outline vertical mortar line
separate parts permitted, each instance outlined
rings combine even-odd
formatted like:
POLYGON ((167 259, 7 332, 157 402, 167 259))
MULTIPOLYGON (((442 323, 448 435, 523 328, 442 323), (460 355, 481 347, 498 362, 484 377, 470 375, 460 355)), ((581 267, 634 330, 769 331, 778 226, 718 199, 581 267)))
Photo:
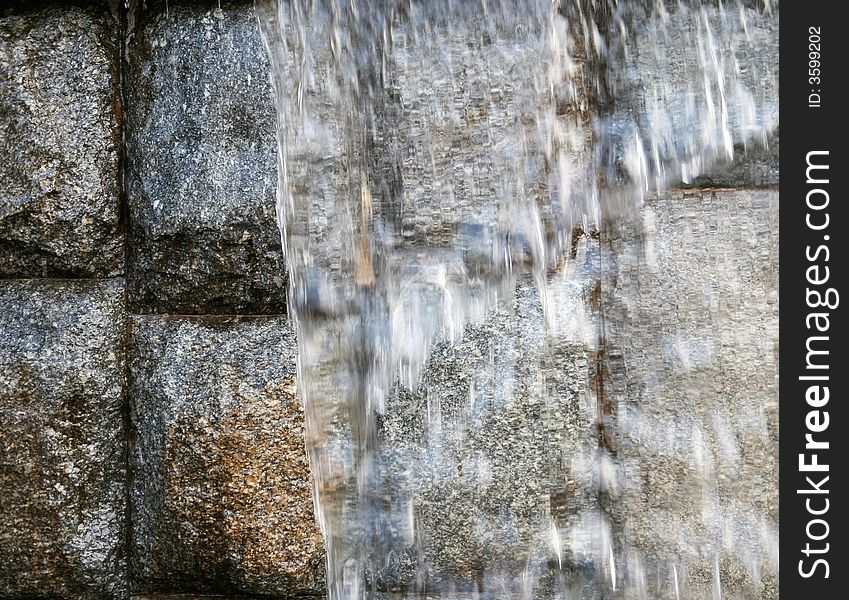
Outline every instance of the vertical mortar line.
POLYGON ((129 290, 130 270, 130 231, 131 227, 126 184, 127 154, 126 132, 127 120, 126 104, 127 100, 125 71, 127 62, 128 22, 129 3, 124 0, 112 0, 118 29, 118 100, 121 110, 119 156, 119 200, 121 216, 124 226, 124 300, 125 316, 124 347, 124 371, 122 413, 122 422, 124 442, 124 524, 123 536, 124 558, 127 588, 124 595, 130 598, 134 587, 131 556, 132 548, 132 517, 131 490, 132 476, 130 462, 132 427, 130 400, 131 381, 130 350, 132 335, 132 320, 130 316, 129 290))
POLYGON ((593 310, 597 315, 597 347, 595 359, 595 376, 594 386, 596 395, 598 415, 599 439, 600 446, 610 453, 615 453, 614 432, 608 418, 612 420, 614 416, 613 405, 608 396, 605 381, 608 371, 606 367, 607 359, 607 341, 603 294, 604 290, 602 282, 604 263, 600 232, 598 236, 599 266, 599 273, 596 280, 592 298, 593 310))
MULTIPOLYGON (((610 391, 606 381, 610 374, 608 367, 608 337, 604 293, 608 290, 604 284, 607 264, 604 249, 603 237, 607 215, 602 211, 596 231, 587 231, 590 246, 595 245, 598 253, 596 278, 591 296, 591 309, 596 317, 596 349, 594 358, 593 387, 596 397, 598 449, 611 458, 617 454, 615 436, 615 412, 613 402, 609 396, 610 391)), ((599 117, 613 111, 613 99, 609 87, 607 74, 608 68, 607 56, 588 51, 586 57, 584 90, 590 104, 599 117)), ((580 0, 580 14, 584 21, 584 35, 590 35, 589 24, 594 24, 608 49, 610 44, 610 25, 613 11, 610 1, 580 0)), ((611 552, 615 550, 617 533, 621 533, 615 522, 610 491, 599 488, 596 492, 596 498, 600 511, 609 520, 611 552)), ((591 134, 592 148, 598 145, 594 129, 591 134)), ((600 192, 604 194, 607 183, 603 183, 600 192)), ((592 172, 597 177, 599 173, 592 172)))

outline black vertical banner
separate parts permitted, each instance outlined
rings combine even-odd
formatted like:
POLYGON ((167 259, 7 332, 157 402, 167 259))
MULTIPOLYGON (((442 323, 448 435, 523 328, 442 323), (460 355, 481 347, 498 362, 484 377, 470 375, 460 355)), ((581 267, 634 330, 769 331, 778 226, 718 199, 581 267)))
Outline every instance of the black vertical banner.
POLYGON ((849 302, 844 284, 849 216, 844 205, 849 166, 846 161, 843 113, 848 99, 843 97, 849 60, 848 32, 840 16, 843 3, 820 1, 782 3, 780 19, 780 497, 780 594, 784 599, 811 598, 826 600, 848 597, 849 571, 846 548, 849 541, 845 525, 849 479, 846 467, 849 425, 846 407, 845 319, 843 302, 849 302))

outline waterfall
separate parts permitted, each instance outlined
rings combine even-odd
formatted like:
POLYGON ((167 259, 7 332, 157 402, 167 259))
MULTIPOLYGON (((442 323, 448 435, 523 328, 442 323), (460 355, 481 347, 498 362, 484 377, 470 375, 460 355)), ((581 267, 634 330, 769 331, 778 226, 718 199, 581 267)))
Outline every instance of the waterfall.
MULTIPOLYGON (((752 582, 777 565, 777 523, 757 508, 744 515, 723 511, 722 481, 740 465, 741 423, 716 410, 708 419, 682 410, 661 421, 621 397, 609 344, 616 319, 609 316, 624 254, 613 252, 610 231, 618 231, 627 255, 651 262, 654 225, 646 201, 671 185, 687 184, 736 153, 768 144, 777 127, 777 70, 758 49, 777 37, 778 6, 752 2, 424 0, 258 0, 257 13, 269 56, 278 118, 278 220, 290 274, 289 309, 299 340, 299 389, 304 405, 316 513, 328 550, 328 595, 335 600, 375 597, 381 594, 535 598, 687 597, 686 580, 705 575, 714 594, 722 594, 720 555, 730 556, 752 582), (697 499, 683 522, 659 510, 636 518, 627 507, 640 499, 639 473, 651 468, 619 441, 640 434, 664 441, 655 454, 688 464, 687 494, 697 499), (663 557, 647 552, 640 538, 655 527, 679 529, 681 550, 663 557), (748 545, 738 545, 737 530, 758 532, 748 545)), ((669 350, 689 365, 705 359, 699 345, 687 340, 669 350)))

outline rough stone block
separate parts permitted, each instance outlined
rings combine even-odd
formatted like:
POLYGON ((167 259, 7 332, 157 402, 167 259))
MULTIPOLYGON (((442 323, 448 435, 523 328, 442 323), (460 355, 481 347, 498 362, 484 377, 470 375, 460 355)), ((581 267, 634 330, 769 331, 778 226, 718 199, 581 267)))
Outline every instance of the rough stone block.
POLYGON ((124 411, 125 367, 124 345, 125 339, 124 284, 119 280, 91 281, 6 281, 0 283, 0 450, 0 598, 42 597, 83 598, 121 597, 127 590, 126 557, 124 552, 126 491, 124 411))
POLYGON ((19 7, 0 12, 0 277, 109 277, 123 271, 123 228, 120 217, 120 178, 119 165, 122 120, 118 70, 119 56, 118 24, 107 7, 49 5, 36 8, 20 3, 19 7))
POLYGON ((314 518, 308 464, 303 441, 303 415, 295 390, 296 346, 291 328, 283 318, 177 318, 137 317, 132 324, 130 397, 132 426, 130 463, 132 471, 133 571, 138 593, 208 592, 282 595, 319 592, 323 585, 324 551, 314 518))
POLYGON ((647 201, 640 214, 641 223, 619 222, 610 228, 610 245, 617 261, 606 297, 608 347, 615 429, 619 485, 610 502, 619 542, 640 556, 656 598, 675 598, 673 578, 677 575, 682 597, 713 598, 718 573, 723 597, 764 598, 776 596, 778 525, 778 194, 777 190, 705 192, 673 190, 647 201))
POLYGON ((250 2, 199 3, 161 2, 138 8, 131 14, 132 25, 127 68, 127 134, 128 168, 130 304, 133 312, 201 314, 279 313, 285 309, 285 270, 279 234, 275 222, 275 197, 277 181, 274 107, 269 84, 268 64, 250 2))
MULTIPOLYGON (((591 372, 595 328, 584 283, 572 280, 549 288, 549 292, 574 320, 546 332, 539 295, 530 280, 522 280, 513 307, 502 306, 481 324, 468 326, 462 340, 455 345, 445 341, 434 347, 417 391, 401 390, 389 400, 380 428, 388 486, 398 498, 408 499, 418 543, 406 547, 400 539, 385 563, 369 574, 383 590, 393 591, 414 585, 422 577, 430 590, 487 591, 513 589, 525 568, 532 580, 548 569, 552 521, 566 529, 594 510, 595 500, 589 485, 573 467, 596 452, 595 402, 585 386, 591 372), (579 481, 579 488, 566 498, 562 492, 565 480, 579 481)), ((405 532, 403 524, 390 523, 386 529, 405 532)))

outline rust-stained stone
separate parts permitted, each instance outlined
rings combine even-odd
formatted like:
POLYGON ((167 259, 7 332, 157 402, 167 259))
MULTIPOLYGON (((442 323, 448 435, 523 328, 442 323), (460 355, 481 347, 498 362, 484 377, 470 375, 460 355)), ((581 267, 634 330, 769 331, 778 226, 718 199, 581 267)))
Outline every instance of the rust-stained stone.
POLYGON ((192 318, 138 317, 132 322, 131 361, 131 414, 133 429, 131 448, 134 574, 137 593, 175 592, 283 595, 320 592, 323 587, 324 548, 314 519, 309 468, 303 444, 303 416, 294 381, 296 346, 292 330, 284 318, 192 318))
POLYGON ((117 598, 128 591, 124 541, 126 504, 125 433, 122 414, 125 379, 124 343, 125 339, 124 288, 121 280, 93 281, 0 281, 0 489, 0 598, 117 598))

